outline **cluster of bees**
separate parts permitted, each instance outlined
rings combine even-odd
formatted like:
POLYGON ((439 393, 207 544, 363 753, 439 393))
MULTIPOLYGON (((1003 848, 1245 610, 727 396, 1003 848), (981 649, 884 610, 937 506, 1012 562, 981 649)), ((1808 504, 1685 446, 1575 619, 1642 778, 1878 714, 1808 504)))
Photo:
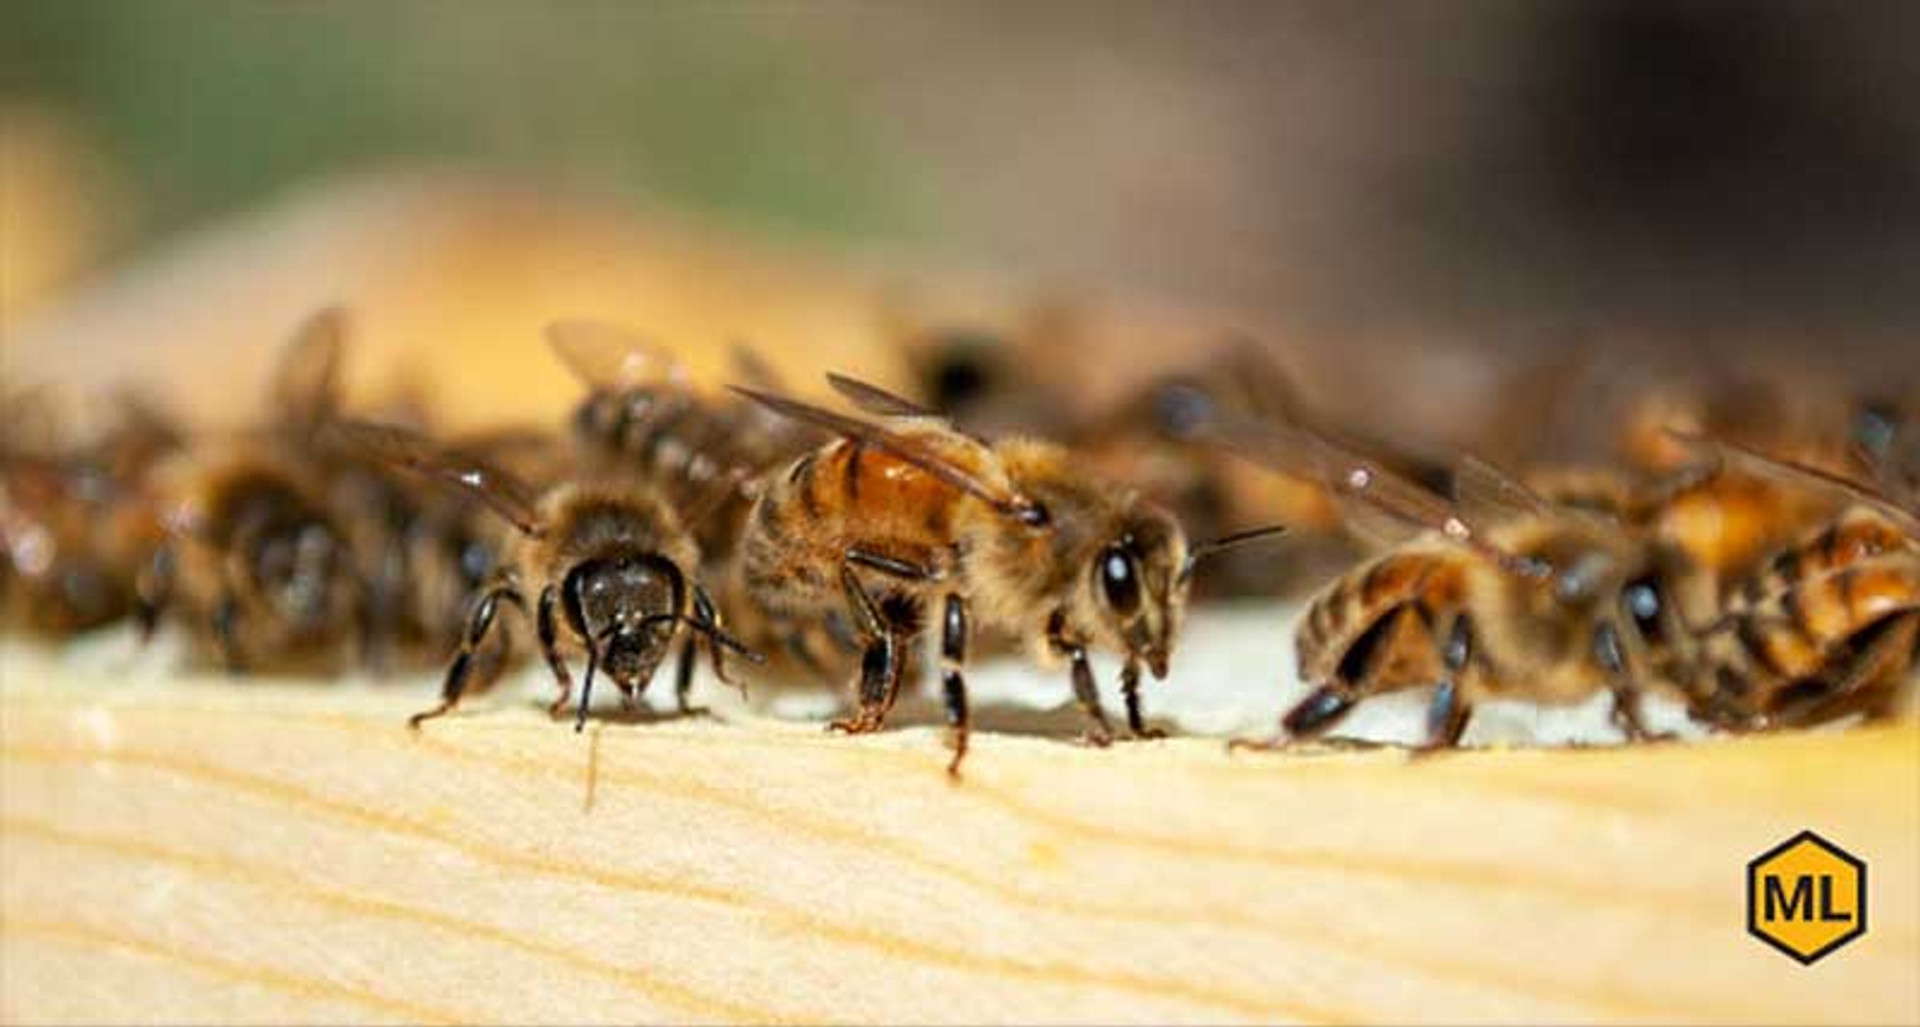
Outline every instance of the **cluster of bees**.
POLYGON ((1063 665, 1096 745, 1115 737, 1096 685, 1092 654, 1116 655, 1128 731, 1147 738, 1140 677, 1167 675, 1191 598, 1292 588, 1313 551, 1346 554, 1297 622, 1298 672, 1310 689, 1261 748, 1320 738, 1368 696, 1430 687, 1427 749, 1456 746, 1477 702, 1502 697, 1566 706, 1606 691, 1625 737, 1645 740, 1641 696, 1663 690, 1712 728, 1746 731, 1890 714, 1910 689, 1920 648, 1920 441, 1907 404, 1850 397, 1760 412, 1731 390, 1647 391, 1614 424, 1618 457, 1589 467, 1536 462, 1522 475, 1475 456, 1439 457, 1367 437, 1305 411, 1264 350, 1237 344, 1098 410, 1079 413, 1021 375, 1020 339, 907 332, 919 396, 829 374, 833 404, 803 401, 747 350, 736 353, 740 385, 700 386, 670 352, 606 323, 557 321, 547 341, 584 388, 564 427, 442 434, 415 410, 344 411, 338 394, 345 317, 331 308, 308 318, 285 349, 270 390, 273 414, 248 431, 193 436, 131 399, 86 433, 59 432, 29 394, 7 399, 0 462, 0 599, 10 628, 59 635, 134 617, 144 633, 177 622, 203 660, 243 673, 446 664, 441 700, 411 723, 443 715, 537 647, 558 686, 551 710, 583 724, 595 680, 607 677, 631 705, 670 655, 682 712, 699 658, 724 682, 788 673, 852 686, 852 711, 831 728, 852 734, 880 730, 933 634, 957 772, 969 737, 965 665, 978 653, 1028 648, 1041 663, 1063 665), (1292 527, 1286 553, 1252 545, 1292 527))

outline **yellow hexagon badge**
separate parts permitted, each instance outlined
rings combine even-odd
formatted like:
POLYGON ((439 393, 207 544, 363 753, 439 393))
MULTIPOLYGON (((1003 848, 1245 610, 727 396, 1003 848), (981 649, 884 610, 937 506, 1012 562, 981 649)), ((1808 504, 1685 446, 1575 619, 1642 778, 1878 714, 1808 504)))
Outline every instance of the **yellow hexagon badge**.
POLYGON ((1748 932, 1804 964, 1811 964, 1864 934, 1867 927, 1867 868, 1865 863, 1811 831, 1804 831, 1749 862, 1747 869, 1746 900, 1748 932))

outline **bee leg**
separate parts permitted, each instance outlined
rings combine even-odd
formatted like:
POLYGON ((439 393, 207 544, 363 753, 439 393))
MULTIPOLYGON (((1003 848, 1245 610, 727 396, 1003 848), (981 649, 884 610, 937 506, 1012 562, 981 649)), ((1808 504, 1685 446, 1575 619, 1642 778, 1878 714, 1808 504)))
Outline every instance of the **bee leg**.
POLYGON ((1610 679, 1609 689, 1613 697, 1612 722, 1620 729, 1627 740, 1634 743, 1670 739, 1671 735, 1650 732, 1643 721, 1639 698, 1641 694, 1628 665, 1626 653, 1617 630, 1611 621, 1602 621, 1596 628, 1593 638, 1593 658, 1610 679))
POLYGON ((537 603, 536 628, 539 644, 558 685, 558 695, 549 707, 549 715, 557 719, 564 715, 571 692, 571 677, 564 659, 559 651, 555 613, 559 595, 558 587, 550 584, 543 589, 537 603))
POLYGON ((175 577, 175 555, 172 545, 164 544, 156 549, 146 567, 142 569, 136 580, 136 615, 140 641, 143 645, 151 641, 163 612, 171 604, 175 577))
MULTIPOLYGON (((1347 688, 1331 683, 1318 688, 1293 706, 1282 718, 1280 732, 1265 739, 1234 739, 1229 742, 1229 752, 1244 749, 1256 751, 1270 751, 1291 748, 1315 739, 1339 721, 1354 706, 1355 700, 1347 688)), ((1357 745, 1342 741, 1348 747, 1374 747, 1364 742, 1357 745)))
MULTIPOLYGON (((677 659, 675 686, 676 707, 680 716, 703 716, 710 712, 707 708, 692 706, 689 700, 693 677, 694 666, 698 657, 698 644, 690 634, 682 643, 677 659)), ((718 653, 714 661, 718 672, 718 653)))
POLYGON ((231 592, 221 592, 210 615, 209 623, 217 654, 229 674, 240 674, 246 671, 246 662, 239 651, 237 622, 239 617, 237 600, 231 592))
POLYGON ((900 673, 899 643, 895 632, 887 622, 877 604, 858 581, 850 561, 842 566, 841 579, 851 612, 858 623, 864 640, 857 699, 859 708, 855 716, 834 721, 829 724, 829 730, 853 734, 877 731, 884 722, 892 689, 900 673))
POLYGON ((1148 727, 1145 723, 1140 696, 1140 673, 1138 660, 1129 657, 1121 672, 1121 687, 1125 702, 1130 733, 1136 739, 1148 740, 1166 737, 1166 732, 1157 728, 1148 727))
POLYGON ((1446 676, 1436 687, 1426 717, 1427 740, 1413 751, 1416 758, 1456 749, 1471 714, 1471 705, 1461 700, 1459 692, 1459 679, 1473 657, 1473 637, 1469 619, 1463 616, 1455 620, 1441 654, 1446 676))
MULTIPOLYGON (((718 630, 724 626, 717 608, 707 591, 697 583, 692 590, 696 617, 718 630)), ((729 677, 725 669, 723 658, 723 648, 717 638, 708 635, 708 655, 715 674, 723 683, 733 685, 739 689, 743 700, 747 697, 745 681, 736 681, 729 677)), ((683 664, 681 675, 682 686, 678 696, 682 712, 688 712, 684 688, 690 683, 691 667, 683 664)), ((690 657, 692 653, 691 638, 689 648, 684 652, 690 657)))
POLYGON ((1113 734, 1100 702, 1096 683, 1084 646, 1065 638, 1065 619, 1063 611, 1055 610, 1048 620, 1047 641, 1052 651, 1066 656, 1070 662, 1070 677, 1075 698, 1091 723, 1082 737, 1082 743, 1098 747, 1111 745, 1113 734))
POLYGON ((417 730, 424 721, 444 715, 456 706, 468 686, 476 653, 489 636, 497 611, 498 603, 503 598, 524 609, 523 600, 511 585, 499 584, 487 590, 476 604, 466 632, 444 679, 441 700, 435 707, 412 716, 408 722, 408 726, 417 730))
POLYGON ((968 752, 969 729, 969 712, 962 669, 965 662, 968 637, 968 624, 964 600, 959 595, 949 594, 945 599, 942 636, 943 696, 952 733, 951 740, 953 755, 947 769, 950 776, 958 778, 960 764, 968 752))

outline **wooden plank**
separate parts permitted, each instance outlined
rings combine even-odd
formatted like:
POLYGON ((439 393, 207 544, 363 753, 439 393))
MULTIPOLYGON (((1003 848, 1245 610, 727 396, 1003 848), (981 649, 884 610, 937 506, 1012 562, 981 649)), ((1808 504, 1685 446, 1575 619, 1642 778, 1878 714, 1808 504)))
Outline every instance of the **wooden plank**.
POLYGON ((410 689, 131 679, 11 644, 0 663, 0 1018, 10 1021, 960 1022, 1739 1021, 1920 1022, 1920 725, 1623 750, 1474 752, 1412 764, 1396 753, 1231 758, 1216 739, 1188 738, 1095 751, 1049 739, 982 735, 961 784, 947 782, 937 733, 922 727, 851 740, 768 718, 596 722, 579 738, 517 701, 498 701, 413 736, 400 723, 421 699, 410 689), (1744 934, 1743 864, 1802 828, 1814 828, 1870 864, 1870 933, 1807 969, 1744 934))

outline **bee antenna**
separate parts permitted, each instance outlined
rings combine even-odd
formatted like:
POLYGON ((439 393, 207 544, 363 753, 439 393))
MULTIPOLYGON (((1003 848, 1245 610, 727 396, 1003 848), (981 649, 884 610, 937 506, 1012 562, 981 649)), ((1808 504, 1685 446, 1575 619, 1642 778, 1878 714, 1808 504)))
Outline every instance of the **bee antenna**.
POLYGON ((718 626, 705 620, 683 614, 664 613, 647 616, 641 622, 641 626, 664 622, 679 622, 708 636, 723 647, 757 665, 762 665, 767 661, 765 656, 747 647, 745 643, 718 626))
POLYGON ((1244 530, 1194 544, 1189 550, 1176 579, 1180 583, 1184 583, 1190 579, 1197 563, 1201 559, 1246 543, 1284 535, 1287 531, 1287 526, 1276 524, 1244 530))
POLYGON ((590 703, 590 697, 599 658, 600 647, 620 626, 616 623, 610 625, 597 636, 591 640, 587 646, 588 663, 577 710, 575 732, 579 733, 583 730, 590 703))

